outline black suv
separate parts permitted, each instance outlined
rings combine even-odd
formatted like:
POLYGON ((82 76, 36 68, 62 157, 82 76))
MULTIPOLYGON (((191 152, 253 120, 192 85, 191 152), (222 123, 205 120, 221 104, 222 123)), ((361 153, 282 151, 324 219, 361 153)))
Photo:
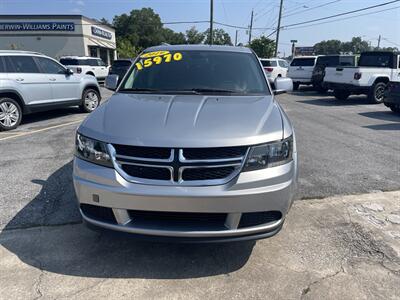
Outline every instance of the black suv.
POLYGON ((312 78, 312 83, 314 88, 319 92, 324 93, 328 91, 328 87, 324 84, 325 70, 326 67, 347 66, 356 66, 357 62, 357 57, 354 55, 328 55, 324 56, 319 56, 317 59, 316 64, 313 71, 312 78))
POLYGON ((134 61, 134 59, 126 58, 128 59, 122 59, 114 60, 109 70, 109 75, 116 74, 114 75, 118 75, 118 83, 120 83, 123 78, 130 67, 134 61))

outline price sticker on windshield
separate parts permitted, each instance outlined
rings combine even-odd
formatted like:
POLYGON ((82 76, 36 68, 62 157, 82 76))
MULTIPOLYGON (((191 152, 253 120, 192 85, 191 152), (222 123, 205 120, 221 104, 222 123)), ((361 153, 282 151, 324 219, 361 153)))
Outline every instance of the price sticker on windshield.
POLYGON ((178 52, 173 53, 173 54, 168 51, 153 51, 155 52, 151 52, 145 53, 140 56, 141 60, 135 64, 136 68, 139 70, 150 67, 154 65, 159 65, 163 63, 169 63, 173 61, 178 61, 182 60, 183 56, 182 53, 178 52))

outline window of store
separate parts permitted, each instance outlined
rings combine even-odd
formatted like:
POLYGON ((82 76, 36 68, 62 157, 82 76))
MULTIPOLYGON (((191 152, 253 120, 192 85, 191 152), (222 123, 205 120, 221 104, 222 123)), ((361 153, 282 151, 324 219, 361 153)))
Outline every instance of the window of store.
POLYGON ((97 57, 97 47, 90 47, 89 45, 89 56, 93 57, 97 57))

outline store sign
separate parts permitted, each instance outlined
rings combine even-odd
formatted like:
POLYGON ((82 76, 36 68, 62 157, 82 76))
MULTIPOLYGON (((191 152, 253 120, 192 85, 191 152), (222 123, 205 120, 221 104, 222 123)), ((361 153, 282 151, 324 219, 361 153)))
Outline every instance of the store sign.
POLYGON ((314 47, 295 47, 295 55, 313 55, 314 53, 314 47))
POLYGON ((0 21, 0 31, 75 31, 75 24, 72 22, 9 22, 5 23, 0 21))
POLYGON ((112 38, 112 33, 109 32, 97 27, 93 26, 91 27, 92 35, 93 35, 101 37, 107 39, 111 40, 112 38))

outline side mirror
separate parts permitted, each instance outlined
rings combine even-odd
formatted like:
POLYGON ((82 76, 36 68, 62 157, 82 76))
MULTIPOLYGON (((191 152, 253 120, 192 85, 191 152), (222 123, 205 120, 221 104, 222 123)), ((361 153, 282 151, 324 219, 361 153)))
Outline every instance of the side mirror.
POLYGON ((74 74, 73 70, 72 70, 68 68, 67 68, 65 72, 66 75, 69 76, 74 74))
POLYGON ((274 82, 275 90, 273 91, 275 96, 276 95, 277 95, 292 91, 293 89, 293 83, 292 79, 285 77, 277 77, 274 82))
POLYGON ((105 80, 105 86, 107 89, 115 91, 116 90, 118 86, 118 82, 119 76, 115 74, 111 74, 113 75, 108 75, 105 80))

